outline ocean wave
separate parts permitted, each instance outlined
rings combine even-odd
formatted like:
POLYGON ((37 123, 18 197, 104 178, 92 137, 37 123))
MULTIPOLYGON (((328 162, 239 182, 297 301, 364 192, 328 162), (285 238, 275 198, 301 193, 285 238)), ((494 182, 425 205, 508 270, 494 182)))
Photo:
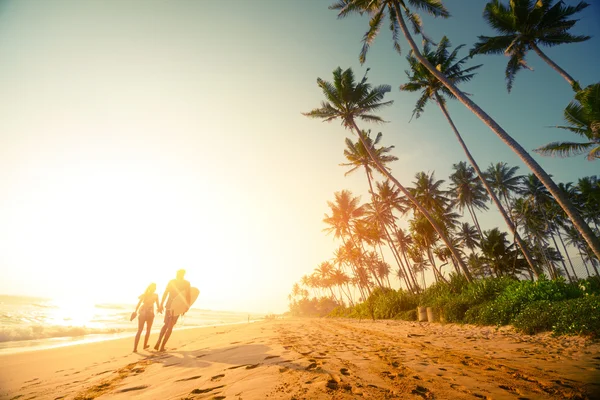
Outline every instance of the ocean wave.
POLYGON ((112 334, 125 331, 123 329, 109 328, 92 328, 77 326, 49 326, 33 325, 35 326, 23 327, 1 328, 0 333, 0 343, 4 342, 32 340, 58 338, 79 337, 92 334, 112 334))
POLYGON ((31 303, 31 306, 39 308, 43 308, 56 309, 59 307, 57 306, 52 304, 36 303, 31 303))

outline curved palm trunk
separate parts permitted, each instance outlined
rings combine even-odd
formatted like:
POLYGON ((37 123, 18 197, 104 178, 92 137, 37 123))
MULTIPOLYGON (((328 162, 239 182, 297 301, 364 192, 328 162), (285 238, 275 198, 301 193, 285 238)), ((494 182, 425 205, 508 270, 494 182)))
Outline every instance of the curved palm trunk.
POLYGON ((579 279, 574 269, 574 267, 568 251, 565 244, 559 227, 557 227, 557 233, 559 237, 559 239, 566 255, 572 272, 576 282, 579 279))
POLYGON ((485 178, 478 165, 472 156, 450 116, 439 95, 436 92, 435 96, 439 107, 451 126, 471 165, 472 165, 490 197, 500 212, 507 226, 508 226, 532 271, 537 274, 532 257, 518 233, 512 221, 496 195, 485 178))
POLYGON ((552 180, 550 177, 532 157, 525 151, 521 145, 517 142, 496 122, 484 111, 453 84, 439 71, 421 54, 406 25, 400 9, 399 4, 395 1, 394 6, 396 10, 396 19, 416 58, 443 84, 447 87, 454 96, 483 122, 510 148, 514 151, 538 178, 550 192, 571 220, 576 229, 580 232, 596 256, 600 259, 600 241, 579 214, 565 195, 552 180))
POLYGON ((583 255, 582 250, 578 245, 577 247, 581 261, 582 261, 586 270, 586 273, 588 278, 591 277, 591 276, 586 260, 585 260, 583 255))
MULTIPOLYGON (((573 280, 569 272, 563 257, 560 260, 564 270, 568 278, 569 282, 573 283, 573 280)), ((560 253, 557 242, 556 242, 554 234, 552 229, 549 230, 553 242, 557 251, 560 253)))
POLYGON ((422 205, 416 200, 404 186, 400 184, 398 180, 389 173, 385 167, 381 165, 381 164, 374 155, 364 139, 361 131, 352 119, 351 123, 363 145, 367 151, 371 159, 376 165, 380 172, 393 182, 427 219, 432 225, 440 237, 448 247, 452 253, 457 259, 465 275, 468 282, 472 282, 472 278, 470 273, 460 257, 456 249, 448 239, 441 228, 422 205))
MULTIPOLYGON (((414 285, 415 289, 419 292, 419 283, 418 285, 416 274, 410 266, 411 265, 409 261, 408 260, 404 246, 399 244, 400 248, 400 252, 402 253, 402 256, 406 265, 407 270, 414 285)), ((393 223, 394 232, 396 233, 396 236, 398 236, 398 227, 395 222, 396 221, 392 221, 393 223)))
MULTIPOLYGON (((348 262, 346 263, 350 265, 350 268, 355 277, 358 277, 358 273, 355 265, 353 260, 349 260, 352 262, 348 262)), ((359 284, 358 287, 359 291, 361 294, 361 296, 364 296, 362 285, 359 284)), ((342 241, 345 247, 347 246, 347 242, 342 235, 342 241)), ((356 244, 354 240, 350 234, 350 238, 354 246, 356 247, 356 244)))
POLYGON ((465 205, 471 217, 478 232, 483 239, 483 233, 481 228, 472 208, 469 204, 467 204, 465 205))
POLYGON ((535 43, 530 43, 530 47, 537 53, 539 57, 543 59, 548 65, 562 76, 569 84, 573 89, 576 92, 581 89, 578 82, 565 71, 544 54, 535 43))
MULTIPOLYGON (((408 280, 404 267, 401 263, 397 251, 394 246, 386 226, 383 222, 381 218, 376 204, 376 200, 373 189, 372 182, 369 170, 367 170, 366 173, 368 181, 371 197, 371 201, 373 202, 378 222, 384 230, 390 249, 396 261, 398 266, 403 270, 404 274, 404 279, 408 290, 414 291, 408 280)), ((389 278, 388 281, 388 286, 391 287, 389 284, 389 278)), ((383 260, 383 253, 382 258, 383 260)))

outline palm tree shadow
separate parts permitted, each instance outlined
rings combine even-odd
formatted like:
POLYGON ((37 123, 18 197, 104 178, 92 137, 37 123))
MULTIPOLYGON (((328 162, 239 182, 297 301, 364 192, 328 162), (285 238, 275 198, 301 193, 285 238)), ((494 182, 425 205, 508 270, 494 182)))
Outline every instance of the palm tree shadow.
POLYGON ((206 368, 211 366, 216 363, 232 365, 227 370, 242 368, 249 369, 253 369, 263 365, 274 365, 283 368, 301 370, 306 370, 307 367, 299 365, 290 360, 278 355, 267 353, 273 349, 268 346, 257 344, 242 344, 213 349, 202 349, 190 351, 173 350, 166 352, 156 352, 145 358, 155 363, 162 363, 164 367, 195 368, 206 368))

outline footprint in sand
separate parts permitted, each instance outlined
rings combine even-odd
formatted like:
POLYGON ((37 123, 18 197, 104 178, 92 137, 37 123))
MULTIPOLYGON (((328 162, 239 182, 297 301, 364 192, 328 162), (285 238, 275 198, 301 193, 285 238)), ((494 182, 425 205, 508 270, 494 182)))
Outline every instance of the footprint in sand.
POLYGON ((193 394, 198 394, 207 393, 213 391, 217 389, 223 388, 226 385, 219 385, 221 386, 216 386, 211 388, 203 389, 195 389, 190 393, 193 394))
POLYGON ((211 381, 217 381, 224 377, 226 375, 222 374, 218 374, 220 375, 216 375, 212 377, 211 376, 211 381))
POLYGON ((229 370, 238 369, 236 368, 246 367, 250 365, 248 364, 244 364, 240 365, 234 366, 227 368, 229 370))
POLYGON ((138 386, 126 388, 123 389, 118 391, 118 392, 122 393, 127 392, 141 390, 145 389, 149 387, 148 385, 140 385, 142 386, 138 386))
POLYGON ((187 378, 177 380, 174 382, 188 381, 197 379, 201 377, 201 375, 196 375, 198 376, 194 376, 187 378))
POLYGON ((317 364, 314 362, 312 362, 312 363, 304 369, 308 370, 312 370, 317 368, 317 364))
POLYGON ((340 371, 341 374, 347 376, 351 375, 350 374, 348 369, 346 368, 341 368, 340 371))

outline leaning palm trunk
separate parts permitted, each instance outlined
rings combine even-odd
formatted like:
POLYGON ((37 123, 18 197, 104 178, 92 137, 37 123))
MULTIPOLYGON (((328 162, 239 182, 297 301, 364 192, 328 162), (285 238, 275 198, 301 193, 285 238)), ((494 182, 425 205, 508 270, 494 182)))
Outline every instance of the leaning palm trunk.
MULTIPOLYGON (((367 177, 371 196, 371 200, 373 203, 376 214, 376 218, 381 227, 384 231, 389 246, 398 266, 402 269, 405 282, 409 291, 414 292, 414 290, 408 279, 406 272, 402 264, 396 249, 390 236, 386 226, 383 222, 381 217, 379 213, 379 210, 376 204, 376 200, 373 189, 372 182, 368 169, 366 173, 367 177)), ((383 253, 382 256, 383 259, 383 253)))
POLYGON ((472 101, 439 71, 422 55, 407 28, 398 3, 395 1, 394 6, 397 21, 415 56, 442 84, 444 84, 454 96, 483 122, 508 146, 514 151, 546 187, 569 217, 575 227, 582 235, 596 256, 600 259, 600 241, 578 213, 570 202, 546 172, 541 167, 507 132, 476 104, 472 101))
POLYGON ((525 244, 520 237, 513 223, 506 212, 500 201, 493 191, 467 147, 449 114, 439 95, 436 93, 436 100, 441 110, 451 126, 459 142, 469 161, 475 170, 478 176, 492 200, 500 212, 505 222, 508 226, 532 271, 537 275, 536 269, 533 262, 533 259, 528 250, 525 244))
POLYGON ((466 266, 460 257, 457 250, 448 239, 444 232, 423 206, 416 200, 404 186, 400 184, 398 180, 390 174, 387 170, 379 161, 372 152, 366 140, 364 140, 362 132, 352 118, 351 125, 355 130, 360 140, 368 153, 370 158, 375 164, 380 172, 393 182, 416 207, 425 217, 431 224, 443 241, 457 259, 465 275, 468 282, 472 282, 472 277, 466 266))
POLYGON ((532 42, 530 45, 531 47, 538 55, 543 60, 553 69, 561 75, 569 84, 575 92, 581 90, 581 89, 577 81, 572 77, 564 70, 543 53, 536 44, 532 42))
POLYGON ((556 230, 559 237, 559 239, 563 248, 572 272, 575 280, 576 281, 579 279, 576 273, 571 259, 568 251, 565 244, 560 231, 560 227, 556 227, 558 228, 556 230))

